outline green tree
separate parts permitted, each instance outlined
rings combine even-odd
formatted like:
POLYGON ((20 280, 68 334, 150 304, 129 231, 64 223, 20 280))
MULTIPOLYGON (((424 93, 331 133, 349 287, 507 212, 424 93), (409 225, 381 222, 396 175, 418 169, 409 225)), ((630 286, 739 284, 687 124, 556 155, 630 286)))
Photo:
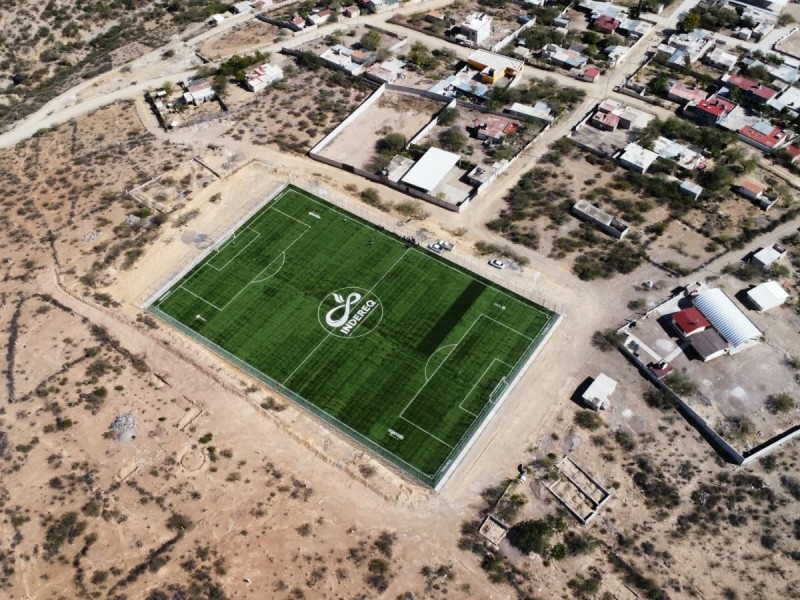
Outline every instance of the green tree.
POLYGON ((453 152, 457 152, 463 149, 467 143, 467 136, 456 126, 452 126, 440 133, 439 140, 444 149, 453 152))
POLYGON ((439 124, 445 126, 450 125, 456 121, 459 115, 459 111, 455 108, 447 107, 440 111, 437 118, 439 124))
POLYGON ((375 51, 379 48, 381 41, 381 35, 376 31, 370 30, 361 37, 360 42, 361 46, 365 49, 371 51, 375 51))
POLYGON ((394 155, 400 153, 405 148, 407 141, 405 137, 401 133, 391 132, 377 142, 377 148, 379 152, 394 155))
POLYGON ((549 522, 541 519, 535 520, 528 520, 520 522, 510 529, 508 533, 508 539, 512 546, 525 553, 535 552, 540 555, 544 555, 547 551, 552 533, 552 529, 549 522))
POLYGON ((684 19, 681 24, 681 31, 685 33, 689 33, 694 31, 700 26, 701 20, 701 15, 697 13, 689 13, 684 19))
POLYGON ((669 86, 669 79, 665 73, 660 73, 650 81, 650 88, 655 94, 662 95, 666 94, 668 90, 669 86))

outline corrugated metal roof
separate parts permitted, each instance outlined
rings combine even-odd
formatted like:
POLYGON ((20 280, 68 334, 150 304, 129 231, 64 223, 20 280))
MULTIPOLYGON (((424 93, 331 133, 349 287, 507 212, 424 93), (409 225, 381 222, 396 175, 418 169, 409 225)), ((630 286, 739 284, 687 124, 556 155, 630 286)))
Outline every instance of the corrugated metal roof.
POLYGON ((762 337, 762 332, 756 327, 721 289, 715 288, 700 293, 694 300, 695 305, 714 327, 732 346, 736 347, 748 341, 762 337))

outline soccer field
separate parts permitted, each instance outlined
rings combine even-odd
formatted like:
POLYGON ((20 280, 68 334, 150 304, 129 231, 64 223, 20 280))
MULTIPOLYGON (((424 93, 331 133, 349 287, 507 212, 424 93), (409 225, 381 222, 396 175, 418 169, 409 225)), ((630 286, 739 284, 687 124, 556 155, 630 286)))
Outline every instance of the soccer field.
POLYGON ((489 282, 291 185, 282 191, 226 239, 221 242, 149 306, 150 310, 261 380, 280 391, 424 483, 436 487, 504 395, 555 322, 558 315, 489 282))

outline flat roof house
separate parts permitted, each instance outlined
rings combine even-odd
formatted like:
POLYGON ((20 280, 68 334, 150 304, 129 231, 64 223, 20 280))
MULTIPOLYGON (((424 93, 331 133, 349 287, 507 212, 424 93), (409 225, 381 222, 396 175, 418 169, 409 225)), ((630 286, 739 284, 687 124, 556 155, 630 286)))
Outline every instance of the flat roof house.
POLYGON ((264 64, 246 74, 246 87, 253 92, 261 91, 273 83, 283 78, 283 70, 279 67, 268 64, 264 64))
POLYGON ((206 79, 199 79, 184 83, 186 91, 184 94, 184 99, 187 103, 198 104, 208 101, 216 97, 216 93, 213 89, 211 82, 206 79))
POLYGON ((780 284, 774 281, 769 281, 756 286, 746 293, 749 302, 760 312, 764 312, 782 305, 788 299, 789 295, 780 284))
POLYGON ((572 210, 576 217, 593 224, 601 230, 614 238, 621 239, 628 233, 629 227, 624 223, 610 214, 584 200, 580 200, 573 205, 572 210))
POLYGON ((480 44, 491 36, 491 29, 492 17, 484 13, 478 13, 476 12, 469 15, 460 26, 460 31, 467 39, 476 44, 480 44))
POLYGON ((709 65, 726 73, 732 70, 736 65, 739 59, 738 55, 728 51, 725 48, 717 47, 706 55, 704 61, 709 65))
POLYGON ((355 4, 343 8, 342 13, 345 17, 350 18, 355 18, 360 16, 360 8, 355 4))
POLYGON ((715 329, 709 328, 691 337, 690 342, 691 346, 699 356, 704 363, 726 354, 729 350, 730 346, 715 329))
POLYGON ((679 189, 681 194, 691 197, 693 200, 697 201, 704 190, 703 187, 689 180, 684 180, 681 184, 679 189))
POLYGON ((682 169, 691 170, 696 168, 702 160, 702 156, 685 145, 670 139, 660 136, 653 142, 653 151, 663 159, 675 161, 682 169))
POLYGON ((494 143, 500 143, 505 136, 518 130, 518 126, 514 123, 503 118, 492 116, 488 116, 481 121, 476 121, 475 123, 477 138, 480 140, 487 140, 494 143))
POLYGON ((491 85, 504 77, 513 78, 520 74, 524 66, 524 61, 519 60, 485 50, 477 50, 469 56, 467 61, 469 66, 479 71, 483 82, 491 85))
POLYGON ((706 125, 713 125, 718 124, 724 120, 737 106, 737 105, 721 97, 714 95, 709 98, 696 103, 690 102, 684 109, 685 112, 697 121, 706 125))
POLYGON ((522 119, 530 118, 542 120, 549 123, 553 121, 554 117, 551 106, 543 102, 538 102, 533 106, 515 102, 510 107, 504 110, 510 115, 522 119))
POLYGON ((737 185, 737 190, 741 195, 751 200, 756 201, 760 200, 764 193, 765 189, 764 187, 751 180, 746 180, 737 185))
POLYGON ((629 143, 626 147, 623 153, 619 158, 620 165, 635 172, 644 174, 658 157, 658 154, 634 143, 629 143))
POLYGON ((231 10, 233 13, 240 14, 251 13, 253 10, 252 5, 248 2, 239 2, 231 5, 231 10))
POLYGON ((613 18, 607 15, 601 15, 594 23, 594 27, 599 31, 603 33, 609 34, 614 33, 616 29, 621 25, 621 21, 613 18))
POLYGON ((598 67, 592 66, 588 66, 579 77, 581 79, 589 82, 594 83, 598 81, 601 75, 601 71, 598 67))
POLYGON ((687 87, 683 82, 677 81, 668 89, 668 99, 680 103, 694 102, 697 103, 706 99, 708 95, 707 93, 699 89, 687 87))
POLYGON ((747 125, 738 131, 737 136, 746 143, 766 153, 770 153, 777 149, 788 137, 788 132, 767 122, 762 121, 751 125, 747 125))
POLYGON ((541 51, 541 55, 545 58, 558 65, 568 69, 584 67, 588 61, 588 57, 576 51, 568 50, 554 44, 546 44, 541 51))

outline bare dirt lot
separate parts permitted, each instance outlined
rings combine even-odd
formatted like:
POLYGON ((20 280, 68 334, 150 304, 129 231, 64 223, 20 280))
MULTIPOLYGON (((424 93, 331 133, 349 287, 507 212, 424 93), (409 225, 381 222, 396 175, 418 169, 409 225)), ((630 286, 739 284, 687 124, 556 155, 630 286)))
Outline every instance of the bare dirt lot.
POLYGON ((322 155, 361 168, 367 168, 376 151, 378 142, 389 133, 400 133, 406 140, 410 140, 444 107, 443 103, 405 93, 386 91, 369 110, 364 112, 336 136, 333 141, 326 146, 322 155))
POLYGON ((283 38, 288 38, 288 34, 277 27, 257 19, 251 20, 205 42, 196 49, 198 53, 212 60, 223 60, 235 54, 247 54, 250 49, 256 49, 273 43, 283 38))
POLYGON ((359 79, 351 79, 342 73, 307 69, 299 71, 291 67, 286 71, 285 78, 256 95, 250 94, 239 96, 241 101, 232 103, 231 110, 237 110, 237 126, 229 131, 228 136, 237 141, 245 140, 257 145, 273 145, 283 150, 304 154, 345 118, 373 91, 374 87, 359 79))
MULTIPOLYGON (((268 139, 292 128, 315 104, 307 90, 332 95, 319 73, 264 108, 247 115, 243 133, 212 137, 213 129, 198 130, 217 164, 236 163, 239 171, 192 194, 184 208, 169 216, 149 213, 123 192, 187 161, 193 153, 158 131, 159 138, 144 131, 132 105, 115 105, 0 153, 6 210, 0 215, 0 328, 6 335, 0 364, 9 403, 0 417, 0 450, 4 464, 0 492, 7 518, 0 525, 0 580, 11 597, 272 598, 579 598, 631 588, 642 598, 789 598, 797 585, 797 444, 791 445, 760 462, 738 471, 717 461, 703 441, 675 413, 652 410, 641 399, 647 387, 620 355, 591 346, 592 333, 619 320, 634 292, 653 300, 659 292, 635 292, 633 282, 657 278, 658 270, 650 264, 612 282, 584 283, 549 261, 523 248, 536 262, 526 269, 495 271, 471 254, 476 241, 457 229, 471 217, 436 210, 422 223, 378 212, 346 195, 364 182, 294 154, 283 154, 268 139), (458 241, 453 256, 488 277, 556 299, 568 317, 442 492, 435 494, 405 479, 286 401, 176 332, 147 317, 135 303, 210 238, 229 229, 254 201, 288 179, 379 222, 458 241), (555 513, 558 506, 545 489, 556 460, 568 452, 615 496, 589 527, 555 513), (474 522, 493 507, 497 489, 518 475, 517 464, 527 470, 527 484, 509 493, 517 512, 499 507, 514 529, 497 551, 474 536, 474 522), (620 382, 609 409, 597 420, 569 400, 585 378, 604 370, 620 382)), ((403 197, 382 189, 385 200, 397 204, 403 197)), ((335 97, 352 101, 351 88, 335 97)))

